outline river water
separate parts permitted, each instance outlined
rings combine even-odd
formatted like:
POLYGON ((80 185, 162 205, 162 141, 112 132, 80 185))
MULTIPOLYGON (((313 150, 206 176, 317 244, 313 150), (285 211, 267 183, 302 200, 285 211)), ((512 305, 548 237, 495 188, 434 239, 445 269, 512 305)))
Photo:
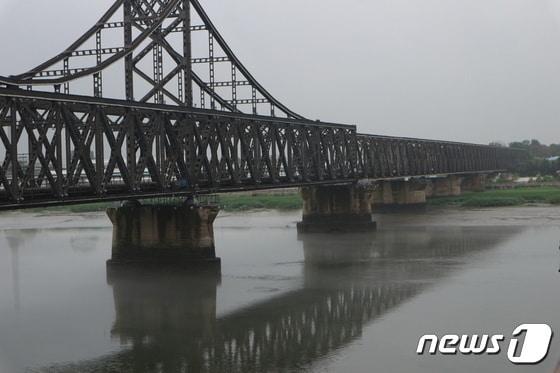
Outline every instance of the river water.
POLYGON ((215 226, 217 253, 222 259, 221 274, 122 270, 108 272, 104 262, 111 256, 111 225, 103 213, 74 214, 17 212, 0 214, 0 373, 39 372, 293 372, 554 372, 560 360, 560 208, 533 207, 452 211, 441 209, 420 213, 378 215, 379 231, 366 234, 298 235, 295 226, 301 212, 259 212, 240 214, 221 214, 215 226), (418 339, 425 334, 502 334, 507 336, 500 355, 417 355, 418 339), (507 358, 507 342, 516 326, 527 323, 548 323, 556 333, 547 358, 539 365, 515 366, 507 358))

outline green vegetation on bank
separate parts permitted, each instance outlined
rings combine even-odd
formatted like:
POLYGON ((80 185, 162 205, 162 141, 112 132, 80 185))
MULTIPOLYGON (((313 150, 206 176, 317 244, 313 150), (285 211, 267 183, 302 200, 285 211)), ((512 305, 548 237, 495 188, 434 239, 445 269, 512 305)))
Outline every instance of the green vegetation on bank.
MULTIPOLYGON (((540 203, 560 205, 560 187, 540 187, 521 187, 513 189, 497 190, 489 190, 482 192, 469 192, 457 197, 440 197, 428 199, 428 205, 433 206, 483 207, 517 206, 533 203, 540 203)), ((224 194, 219 197, 219 205, 225 211, 245 211, 257 209, 296 210, 302 208, 303 202, 298 192, 288 194, 224 194)), ((61 212, 82 213, 103 211, 108 208, 120 206, 118 202, 103 202, 90 204, 61 206, 34 209, 35 212, 61 212)), ((150 203, 149 199, 143 203, 150 203)))
MULTIPOLYGON (((301 208, 303 203, 301 196, 296 192, 291 194, 260 194, 254 195, 228 194, 220 195, 219 200, 220 207, 225 211, 244 211, 258 209, 296 210, 301 208)), ((62 212, 81 213, 105 211, 108 207, 115 207, 119 206, 119 202, 102 202, 98 203, 75 205, 56 206, 52 207, 32 209, 32 211, 37 212, 47 211, 50 212, 62 212)))
MULTIPOLYGON (((482 192, 469 192, 457 197, 442 197, 429 199, 428 204, 432 206, 442 206, 449 205, 463 207, 485 207, 518 206, 533 203, 540 203, 560 205, 560 188, 556 187, 546 187, 521 187, 513 189, 495 190, 489 190, 482 192)), ((303 201, 298 193, 283 195, 222 195, 220 198, 222 208, 227 211, 244 211, 254 209, 273 209, 286 210, 301 209, 303 201)))
POLYGON ((244 211, 254 209, 269 209, 288 210, 301 209, 303 202, 301 197, 298 193, 278 195, 228 195, 220 195, 220 204, 225 211, 244 211))
POLYGON ((560 204, 560 188, 550 187, 523 187, 519 188, 502 190, 489 190, 477 193, 476 192, 466 193, 460 196, 454 197, 440 197, 427 200, 428 204, 434 206, 452 205, 463 207, 488 207, 517 206, 532 203, 537 203, 560 204))
MULTIPOLYGON (((534 177, 560 179, 560 144, 552 144, 548 145, 542 144, 537 140, 525 140, 520 142, 514 142, 509 144, 510 148, 518 149, 524 151, 526 156, 522 158, 522 161, 517 164, 512 171, 520 176, 529 177, 534 177)), ((499 143, 492 143, 492 145, 503 146, 507 146, 499 143)))

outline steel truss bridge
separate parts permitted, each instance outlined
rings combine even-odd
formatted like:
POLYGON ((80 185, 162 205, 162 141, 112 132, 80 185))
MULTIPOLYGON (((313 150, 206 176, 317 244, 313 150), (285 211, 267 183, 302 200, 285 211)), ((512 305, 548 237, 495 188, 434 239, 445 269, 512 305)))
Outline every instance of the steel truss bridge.
POLYGON ((421 176, 494 172, 510 168, 524 155, 511 149, 472 144, 358 134, 356 126, 310 121, 292 111, 276 99, 255 79, 234 54, 197 0, 117 0, 95 25, 62 53, 25 73, 0 79, 0 209, 87 202, 179 194, 214 192, 353 182, 359 179, 388 179, 421 176))

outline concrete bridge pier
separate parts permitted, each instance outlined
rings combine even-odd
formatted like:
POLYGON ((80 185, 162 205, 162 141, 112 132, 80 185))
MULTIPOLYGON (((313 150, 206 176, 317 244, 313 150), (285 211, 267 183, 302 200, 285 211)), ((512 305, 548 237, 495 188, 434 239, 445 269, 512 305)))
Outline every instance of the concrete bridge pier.
POLYGON ((461 188, 462 192, 468 191, 473 192, 481 192, 485 190, 487 179, 487 174, 474 174, 472 175, 468 175, 464 176, 462 181, 461 188))
POLYGON ((121 207, 108 209, 107 213, 113 225, 112 258, 108 261, 108 265, 139 264, 149 265, 198 266, 205 266, 210 265, 219 269, 220 265, 220 259, 216 257, 214 240, 213 223, 219 212, 219 207, 207 207, 184 203, 176 206, 164 205, 141 205, 138 201, 128 202, 121 207))
POLYGON ((418 180, 396 180, 394 181, 382 181, 377 184, 374 195, 374 209, 379 211, 407 208, 421 208, 426 206, 426 183, 418 180))
POLYGON ((345 232, 368 231, 376 229, 376 224, 372 219, 373 190, 367 186, 351 185, 335 185, 331 186, 317 186, 305 187, 300 190, 304 201, 302 222, 298 223, 297 227, 299 233, 316 232, 345 232))
POLYGON ((428 184, 426 191, 426 195, 428 198, 433 197, 439 197, 460 196, 462 192, 462 188, 461 188, 463 177, 452 175, 445 177, 432 179, 428 184))

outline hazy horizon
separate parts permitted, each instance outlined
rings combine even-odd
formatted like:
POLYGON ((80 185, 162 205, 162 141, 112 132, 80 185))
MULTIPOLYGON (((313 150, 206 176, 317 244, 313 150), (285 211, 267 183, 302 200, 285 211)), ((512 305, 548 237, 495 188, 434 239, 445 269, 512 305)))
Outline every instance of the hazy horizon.
MULTIPOLYGON (((487 143, 492 141, 507 142, 536 139, 543 143, 559 142, 560 98, 560 0, 423 0, 351 0, 344 2, 325 0, 271 2, 247 0, 233 2, 201 0, 210 16, 236 54, 262 84, 285 105, 308 118, 357 125, 360 132, 390 135, 487 143)), ((3 57, 0 61, 0 76, 21 73, 59 53, 95 23, 114 0, 29 0, 25 1, 3 0, 0 6, 0 33, 4 36, 3 57)))

